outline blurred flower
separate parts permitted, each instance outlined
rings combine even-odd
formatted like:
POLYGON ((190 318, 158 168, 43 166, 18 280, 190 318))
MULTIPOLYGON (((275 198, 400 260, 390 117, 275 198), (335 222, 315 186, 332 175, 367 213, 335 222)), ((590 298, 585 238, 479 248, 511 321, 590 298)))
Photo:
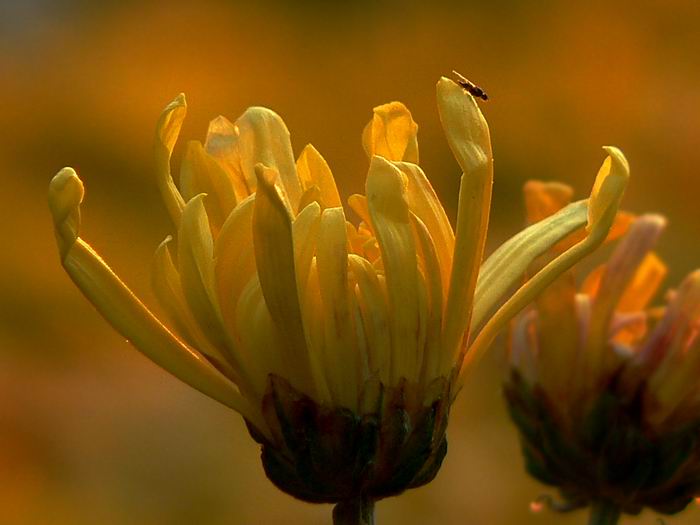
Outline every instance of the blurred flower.
MULTIPOLYGON (((657 215, 645 215, 635 219, 607 262, 590 273, 577 291, 573 272, 566 274, 540 296, 534 305, 515 320, 511 338, 511 373, 504 389, 511 416, 518 428, 528 472, 543 483, 556 486, 565 500, 559 507, 566 510, 592 505, 591 523, 616 523, 621 513, 637 514, 646 506, 666 515, 682 510, 700 490, 700 447, 697 440, 700 430, 700 362, 700 270, 690 274, 676 290, 668 294, 666 307, 658 308, 648 306, 666 274, 666 267, 651 250, 665 225, 665 219, 657 215)), ((526 189, 530 220, 540 218, 536 209, 554 211, 567 199, 557 201, 556 195, 562 195, 562 186, 531 183, 526 189)))
POLYGON ((515 236, 481 266, 489 212, 492 181, 492 156, 488 126, 472 95, 445 77, 437 83, 438 109, 448 142, 462 170, 456 236, 418 160, 417 127, 406 107, 396 102, 377 107, 361 138, 371 161, 364 195, 352 195, 348 202, 361 221, 356 225, 347 220, 330 169, 321 155, 309 144, 294 161, 288 130, 278 115, 265 108, 251 107, 233 124, 221 116, 211 122, 205 143, 187 143, 177 187, 170 173, 170 158, 187 109, 181 94, 163 111, 156 133, 157 180, 177 236, 166 238, 156 252, 153 275, 154 290, 171 320, 172 331, 156 319, 78 235, 83 185, 73 170, 65 167, 50 183, 50 200, 62 262, 69 275, 114 327, 152 360, 193 387, 239 412, 263 450, 262 459, 268 477, 281 489, 305 501, 336 503, 337 522, 368 520, 374 501, 429 482, 436 474, 446 451, 445 431, 449 409, 463 378, 465 354, 470 362, 485 349, 497 332, 547 284, 604 241, 628 178, 625 160, 614 148, 599 175, 590 201, 577 202, 515 236), (563 238, 588 224, 587 235, 512 294, 532 261, 563 238))

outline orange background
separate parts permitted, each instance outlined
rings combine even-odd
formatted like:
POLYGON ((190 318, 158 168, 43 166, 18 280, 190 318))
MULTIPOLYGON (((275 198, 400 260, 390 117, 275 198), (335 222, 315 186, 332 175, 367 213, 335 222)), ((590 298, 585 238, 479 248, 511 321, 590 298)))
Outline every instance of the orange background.
MULTIPOLYGON (((367 162, 359 135, 374 106, 394 99, 407 103, 420 127, 421 162, 454 220, 459 173, 441 134, 434 101, 434 83, 455 68, 485 88, 492 99, 482 105, 491 129, 497 168, 489 249, 523 226, 520 189, 527 178, 556 179, 572 184, 580 196, 587 195, 607 143, 621 147, 630 161, 633 176, 624 207, 635 212, 660 211, 671 221, 658 251, 671 265, 669 285, 700 264, 700 208, 697 202, 700 159, 700 10, 696 1, 578 2, 449 2, 428 8, 428 2, 259 2, 40 2, 0 2, 0 169, 3 248, 0 254, 0 524, 175 524, 330 523, 330 507, 302 504, 277 491, 264 477, 256 448, 239 417, 172 379, 142 357, 110 329, 64 275, 58 262, 46 200, 48 180, 63 165, 75 166, 87 186, 82 234, 149 305, 153 305, 148 276, 152 251, 169 231, 151 165, 151 142, 158 113, 181 90, 188 95, 189 114, 181 137, 203 139, 208 121, 221 113, 233 119, 249 105, 265 105, 281 113, 291 131, 295 152, 311 141, 330 162, 344 196, 362 189, 367 162)), ((505 416, 499 382, 505 369, 502 343, 473 373, 452 412, 449 453, 440 475, 431 485, 378 504, 378 524, 510 524, 585 523, 582 513, 564 517, 529 513, 528 502, 548 489, 530 480, 523 471, 515 435, 505 416)), ((696 523, 700 512, 693 508, 672 523, 696 523)), ((624 523, 654 523, 648 514, 624 523)))

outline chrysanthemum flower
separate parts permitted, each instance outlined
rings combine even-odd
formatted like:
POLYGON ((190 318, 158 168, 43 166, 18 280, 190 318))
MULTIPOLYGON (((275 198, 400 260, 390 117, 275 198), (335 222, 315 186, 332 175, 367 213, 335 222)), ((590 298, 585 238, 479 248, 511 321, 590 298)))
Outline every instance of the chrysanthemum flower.
POLYGON ((479 355, 502 326, 550 282, 602 242, 610 226, 627 179, 626 165, 620 153, 612 148, 589 201, 576 202, 511 239, 481 267, 492 188, 492 156, 488 126, 472 95, 445 77, 437 83, 438 110, 448 141, 462 171, 456 234, 418 161, 417 127, 408 110, 399 102, 377 107, 361 138, 370 160, 365 195, 352 195, 348 203, 361 220, 355 224, 347 220, 331 171, 319 152, 309 144, 294 161, 288 130, 278 115, 265 108, 251 107, 233 124, 221 116, 212 122, 204 145, 195 141, 186 146, 177 187, 170 173, 170 159, 186 110, 184 95, 177 98, 163 112, 155 134, 158 183, 175 230, 156 251, 153 275, 154 290, 170 320, 168 327, 150 312, 78 234, 83 185, 73 170, 65 168, 50 183, 50 201, 62 263, 72 279, 115 329, 152 360, 188 384, 242 414, 261 449, 266 475, 281 489, 305 501, 337 503, 335 515, 338 522, 370 521, 373 501, 431 481, 445 455, 447 415, 464 373, 464 357, 479 355), (562 238, 588 225, 582 240, 517 290, 530 263, 562 238))
MULTIPOLYGON (((573 272, 564 276, 542 294, 534 305, 517 318, 512 332, 511 371, 505 390, 510 413, 519 430, 528 473, 543 482, 557 487, 565 501, 557 507, 568 510, 591 505, 591 523, 616 523, 621 513, 638 514, 645 506, 666 515, 680 511, 700 492, 700 341, 700 270, 690 274, 675 291, 668 293, 666 307, 649 307, 666 273, 666 267, 651 250, 665 225, 663 216, 645 215, 635 219, 607 262, 590 273, 577 289, 573 272)), ((542 210, 555 211, 562 201, 555 196, 567 195, 565 186, 534 183, 526 187, 531 217, 542 210)))

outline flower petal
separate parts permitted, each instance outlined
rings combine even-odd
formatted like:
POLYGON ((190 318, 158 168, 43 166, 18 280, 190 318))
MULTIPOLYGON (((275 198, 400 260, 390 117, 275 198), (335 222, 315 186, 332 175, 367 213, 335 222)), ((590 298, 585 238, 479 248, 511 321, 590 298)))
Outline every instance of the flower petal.
POLYGON ((418 377, 420 366, 416 337, 420 320, 419 316, 418 275, 416 249, 411 228, 408 204, 406 200, 406 177, 392 164, 382 157, 374 156, 371 162, 366 184, 368 205, 373 227, 379 244, 386 278, 388 297, 391 313, 390 323, 392 338, 392 384, 396 384, 400 378, 416 381, 418 377))
POLYGON ((183 197, 188 201, 200 193, 209 195, 204 204, 213 227, 213 231, 217 234, 231 211, 236 206, 236 199, 231 180, 217 161, 205 151, 200 141, 189 141, 182 160, 180 176, 180 187, 183 197))
POLYGON ((447 297, 451 273, 455 239, 452 227, 442 206, 432 186, 422 170, 419 166, 406 162, 394 163, 407 178, 407 200, 410 209, 425 225, 433 242, 438 259, 443 291, 443 297, 447 297))
POLYGON ((454 366, 463 350, 464 338, 469 328, 479 267, 482 260, 489 215, 493 177, 493 163, 488 126, 472 95, 451 80, 443 77, 437 84, 437 96, 440 118, 450 147, 463 172, 461 180, 454 255, 443 330, 444 356, 441 371, 446 374, 454 366))
POLYGON ((172 178, 170 167, 170 159, 186 114, 186 103, 185 96, 181 93, 165 108, 160 117, 157 125, 154 149, 156 165, 157 181, 161 194, 174 225, 178 226, 185 203, 172 178))
POLYGON ((229 120, 222 116, 220 116, 210 122, 205 143, 205 148, 208 153, 217 160, 227 174, 232 184, 237 202, 240 202, 249 196, 255 188, 254 180, 251 182, 252 186, 249 186, 241 170, 239 152, 237 146, 239 135, 237 128, 229 120))
POLYGON ((291 217, 279 189, 274 183, 278 175, 274 168, 266 168, 259 164, 256 168, 258 180, 258 189, 256 195, 253 218, 253 240, 256 264, 263 295, 273 321, 284 341, 282 358, 289 373, 292 384, 298 389, 311 395, 315 394, 316 388, 312 379, 297 287, 291 217))
POLYGON ((568 235, 587 224, 587 201, 578 201, 567 206, 560 211, 528 227, 507 241, 491 254, 481 267, 474 297, 474 311, 472 319, 472 330, 477 330, 498 307, 512 288, 522 281, 532 262, 568 235))
POLYGON ((177 339, 135 296, 90 246, 77 236, 77 224, 75 220, 83 193, 81 182, 73 170, 67 168, 58 173, 50 185, 50 203, 59 242, 63 266, 76 285, 111 325, 152 361, 194 388, 240 413, 264 432, 266 427, 256 412, 240 394, 233 383, 228 380, 196 352, 177 339), (73 241, 68 244, 66 234, 73 226, 73 241))
POLYGON ((332 349, 334 356, 332 368, 335 374, 334 386, 337 391, 341 406, 356 410, 362 382, 361 374, 363 357, 357 350, 352 316, 348 282, 348 258, 345 219, 342 208, 327 208, 322 212, 316 251, 316 258, 321 297, 324 305, 324 328, 326 348, 332 349))
POLYGON ((617 159, 613 161, 608 157, 599 172, 589 202, 587 236, 582 240, 547 264, 509 298, 489 320, 473 342, 462 366, 460 381, 463 381, 464 373, 468 365, 480 357, 499 331, 521 310, 534 299, 548 286, 580 260, 592 252, 603 243, 608 235, 617 215, 617 209, 629 178, 628 165, 618 148, 604 148, 617 159), (591 214, 590 207, 595 207, 595 212, 591 214))
POLYGON ((342 203, 330 168, 325 160, 317 150, 310 143, 302 151, 296 163, 296 167, 301 186, 304 191, 314 186, 318 187, 320 194, 320 202, 323 207, 342 207, 342 203))
POLYGON ((392 102, 374 108, 372 119, 363 130, 362 138, 363 146, 369 158, 376 154, 392 161, 405 161, 418 164, 417 124, 413 120, 410 112, 405 105, 399 102, 392 102))

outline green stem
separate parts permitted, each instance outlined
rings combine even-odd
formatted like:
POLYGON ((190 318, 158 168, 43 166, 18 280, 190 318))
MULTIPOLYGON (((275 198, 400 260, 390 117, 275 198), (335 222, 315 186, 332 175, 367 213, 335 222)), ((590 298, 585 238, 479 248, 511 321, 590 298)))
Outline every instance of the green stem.
POLYGON ((361 497, 359 498, 338 503, 333 510, 333 521, 334 525, 375 525, 374 514, 374 501, 361 497))
POLYGON ((592 504, 590 512, 589 525, 615 525, 617 524, 621 514, 620 510, 615 505, 605 501, 597 501, 592 504))

